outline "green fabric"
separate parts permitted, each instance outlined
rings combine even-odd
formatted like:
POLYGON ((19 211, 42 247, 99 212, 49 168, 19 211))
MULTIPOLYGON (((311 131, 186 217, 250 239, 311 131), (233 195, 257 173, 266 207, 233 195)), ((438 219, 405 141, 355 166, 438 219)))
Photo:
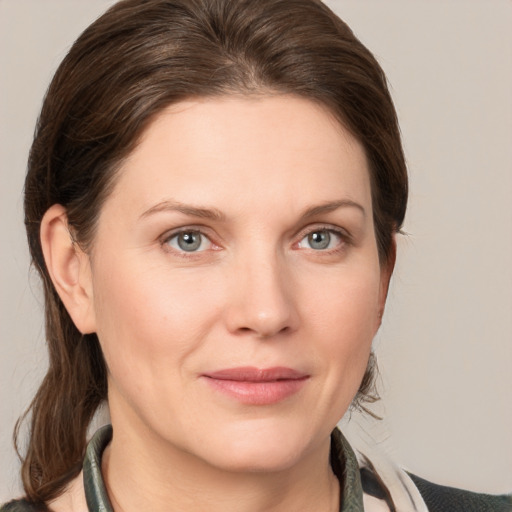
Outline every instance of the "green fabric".
POLYGON ((112 427, 107 425, 98 430, 88 444, 84 460, 83 471, 83 477, 86 501, 90 512, 113 512, 104 483, 101 473, 101 459, 103 451, 112 439, 112 427))
POLYGON ((512 512, 512 495, 503 495, 499 496, 487 494, 471 492, 451 487, 434 484, 414 475, 410 474, 410 476, 420 492, 430 512, 512 512))
POLYGON ((29 502, 24 499, 20 500, 15 500, 8 503, 0 507, 0 512, 47 512, 48 509, 43 505, 38 506, 29 502))
POLYGON ((333 431, 331 438, 331 465, 340 483, 340 512, 358 512, 363 511, 363 494, 359 469, 356 457, 352 449, 347 441, 338 428, 333 431))

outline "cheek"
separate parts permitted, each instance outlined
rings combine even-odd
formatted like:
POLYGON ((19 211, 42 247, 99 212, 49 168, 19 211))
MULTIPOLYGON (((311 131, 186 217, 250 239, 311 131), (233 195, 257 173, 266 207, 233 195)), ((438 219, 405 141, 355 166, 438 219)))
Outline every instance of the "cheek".
POLYGON ((318 369, 325 376, 321 381, 321 388, 317 390, 318 402, 322 404, 325 415, 329 420, 326 424, 333 425, 340 420, 349 408, 359 390, 368 362, 375 330, 376 293, 373 286, 363 287, 358 286, 345 289, 343 293, 337 295, 333 294, 332 301, 324 301, 326 315, 324 324, 330 328, 325 327, 323 332, 319 339, 319 344, 321 348, 321 362, 318 369))
POLYGON ((373 339, 379 324, 379 304, 380 274, 378 267, 366 266, 360 272, 352 271, 329 281, 320 293, 311 299, 310 308, 317 312, 310 317, 313 324, 311 328, 316 331, 317 346, 321 353, 322 365, 330 382, 331 387, 346 390, 348 394, 356 392, 366 367, 373 339))
POLYGON ((316 322, 319 329, 325 329, 328 333, 328 339, 342 337, 346 345, 359 345, 362 340, 372 339, 378 326, 380 283, 380 274, 376 266, 365 266, 360 269, 343 269, 338 275, 334 273, 324 281, 323 286, 317 288, 317 293, 310 297, 309 308, 317 313, 311 315, 312 319, 316 322))
POLYGON ((150 268, 141 271, 141 267, 134 261, 127 260, 114 265, 104 265, 94 275, 94 303, 96 314, 98 336, 100 340, 108 366, 111 371, 138 368, 138 371, 151 375, 160 368, 168 370, 186 360, 188 355, 195 350, 210 327, 215 315, 215 297, 200 282, 196 276, 184 274, 180 278, 160 268, 150 268))

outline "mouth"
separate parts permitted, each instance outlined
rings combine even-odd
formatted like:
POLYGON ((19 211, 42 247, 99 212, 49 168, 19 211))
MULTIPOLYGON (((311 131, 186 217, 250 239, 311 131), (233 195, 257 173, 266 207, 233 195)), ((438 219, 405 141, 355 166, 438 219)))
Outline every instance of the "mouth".
POLYGON ((298 393, 309 379, 309 375, 291 368, 279 367, 260 369, 253 367, 238 367, 207 373, 200 376, 215 390, 246 405, 271 405, 282 401, 298 393))

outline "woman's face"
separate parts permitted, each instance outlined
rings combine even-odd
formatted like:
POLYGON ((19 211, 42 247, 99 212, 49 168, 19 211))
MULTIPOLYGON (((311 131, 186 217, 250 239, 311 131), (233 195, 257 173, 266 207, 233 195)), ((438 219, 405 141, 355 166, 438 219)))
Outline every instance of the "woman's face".
POLYGON ((94 321, 109 370, 109 398, 114 429, 157 447, 231 470, 274 470, 286 468, 327 444, 330 432, 349 406, 361 382, 385 300, 388 276, 380 267, 374 231, 368 166, 362 146, 323 108, 307 100, 289 96, 226 97, 188 101, 170 107, 157 117, 121 170, 118 181, 102 209, 90 261, 94 321))

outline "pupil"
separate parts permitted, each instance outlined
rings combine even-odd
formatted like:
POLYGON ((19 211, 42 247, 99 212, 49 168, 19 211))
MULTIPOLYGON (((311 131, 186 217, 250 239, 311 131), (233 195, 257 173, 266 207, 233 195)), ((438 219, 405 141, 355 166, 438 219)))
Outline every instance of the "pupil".
POLYGON ((329 232, 325 231, 316 231, 318 232, 311 233, 308 238, 309 238, 309 242, 311 247, 315 249, 325 249, 329 246, 330 240, 330 236, 329 232))
POLYGON ((180 234, 178 238, 178 244, 181 249, 185 251, 192 251, 196 250, 200 247, 201 243, 201 239, 199 233, 195 232, 188 232, 180 234))

